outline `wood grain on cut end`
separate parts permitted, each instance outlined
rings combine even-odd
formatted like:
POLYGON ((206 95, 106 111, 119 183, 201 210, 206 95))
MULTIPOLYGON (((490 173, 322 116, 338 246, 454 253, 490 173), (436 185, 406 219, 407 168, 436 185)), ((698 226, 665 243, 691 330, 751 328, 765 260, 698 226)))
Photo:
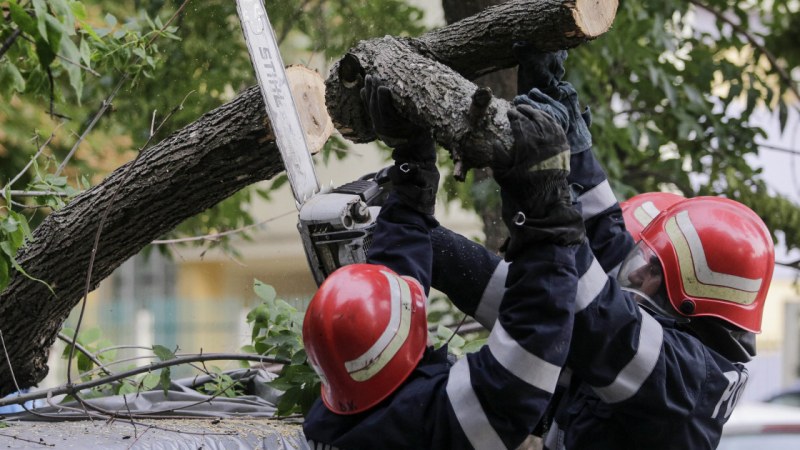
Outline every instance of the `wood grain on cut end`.
POLYGON ((297 110, 306 135, 306 141, 310 151, 313 155, 320 151, 333 132, 334 127, 325 104, 325 81, 319 72, 301 65, 294 65, 287 68, 286 74, 297 110))
POLYGON ((618 5, 618 0, 576 0, 573 12, 573 17, 577 26, 587 38, 595 38, 603 34, 609 30, 615 18, 618 5))

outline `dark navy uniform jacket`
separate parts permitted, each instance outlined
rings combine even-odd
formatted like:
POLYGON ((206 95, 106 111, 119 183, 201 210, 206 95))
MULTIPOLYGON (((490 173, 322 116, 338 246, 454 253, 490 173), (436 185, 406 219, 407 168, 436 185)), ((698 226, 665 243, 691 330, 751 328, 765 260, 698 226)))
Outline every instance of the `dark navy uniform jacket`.
MULTIPOLYGON (((514 449, 526 438, 541 419, 550 401, 567 356, 572 328, 578 274, 575 267, 576 246, 568 247, 547 244, 531 249, 507 266, 507 287, 499 302, 488 343, 477 352, 469 354, 451 366, 443 350, 428 349, 418 367, 401 387, 387 399, 367 411, 354 415, 339 415, 329 411, 319 399, 304 420, 304 433, 313 449, 470 449, 514 449)), ((387 265, 400 274, 415 277, 428 291, 433 257, 430 236, 431 229, 437 225, 434 219, 406 208, 391 194, 380 213, 373 246, 370 250, 369 262, 387 265)))
MULTIPOLYGON (((572 342, 553 412, 547 415, 541 427, 546 449, 714 449, 718 443, 722 427, 729 416, 747 380, 747 371, 741 363, 732 361, 705 345, 688 330, 671 319, 655 316, 640 307, 628 294, 621 291, 613 274, 633 245, 630 235, 625 231, 619 206, 599 165, 590 150, 571 155, 571 181, 582 187, 579 198, 590 244, 582 245, 575 258, 579 275, 572 342)), ((507 263, 478 244, 438 226, 432 233, 434 252, 433 286, 447 294, 458 307, 491 329, 496 313, 498 300, 506 288, 507 263)), ((548 279, 548 273, 536 274, 548 279)), ((545 284, 556 286, 557 280, 545 284)))

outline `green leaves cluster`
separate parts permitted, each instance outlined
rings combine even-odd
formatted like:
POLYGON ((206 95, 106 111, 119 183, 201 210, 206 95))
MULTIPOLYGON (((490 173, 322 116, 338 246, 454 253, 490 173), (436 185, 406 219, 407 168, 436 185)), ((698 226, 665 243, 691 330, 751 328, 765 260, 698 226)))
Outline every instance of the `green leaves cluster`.
POLYGON ((121 72, 130 74, 134 80, 141 74, 152 76, 157 66, 158 45, 149 45, 154 34, 162 34, 173 39, 176 27, 169 27, 161 33, 163 25, 158 17, 152 19, 143 12, 121 24, 114 15, 107 13, 100 21, 89 12, 92 6, 86 2, 71 0, 33 0, 29 2, 8 0, 9 20, 0 25, 0 35, 9 36, 19 34, 0 61, 0 95, 7 96, 15 93, 38 96, 58 102, 73 99, 79 104, 83 101, 84 87, 87 76, 101 76, 100 72, 121 72), (59 83, 63 79, 67 82, 71 92, 65 92, 59 83))
POLYGON ((278 298, 274 288, 258 280, 254 281, 254 291, 263 302, 248 313, 246 321, 252 325, 252 344, 241 348, 245 352, 258 354, 283 360, 287 362, 279 374, 269 385, 284 392, 278 401, 276 414, 282 416, 298 413, 305 414, 319 394, 320 386, 319 377, 309 364, 302 342, 302 327, 303 315, 285 301, 278 298))
MULTIPOLYGON (((13 211, 7 207, 0 207, 0 292, 8 285, 10 277, 10 272, 12 268, 24 273, 24 271, 15 259, 17 251, 21 247, 32 238, 27 219, 22 215, 13 211)), ((10 190, 6 188, 4 196, 10 198, 10 190)))
POLYGON ((800 247, 797 205, 773 193, 752 161, 759 152, 758 140, 764 137, 764 131, 752 124, 758 107, 774 110, 785 128, 788 108, 798 108, 793 92, 799 81, 780 74, 791 74, 800 57, 794 46, 779 45, 797 34, 800 18, 797 4, 790 2, 714 0, 668 1, 661 2, 621 2, 613 29, 596 41, 571 51, 567 64, 567 77, 576 87, 583 102, 592 106, 594 149, 605 167, 618 195, 624 198, 638 192, 668 189, 677 190, 688 196, 705 195, 724 195, 744 202, 768 221, 772 230, 784 231, 789 247, 800 247))

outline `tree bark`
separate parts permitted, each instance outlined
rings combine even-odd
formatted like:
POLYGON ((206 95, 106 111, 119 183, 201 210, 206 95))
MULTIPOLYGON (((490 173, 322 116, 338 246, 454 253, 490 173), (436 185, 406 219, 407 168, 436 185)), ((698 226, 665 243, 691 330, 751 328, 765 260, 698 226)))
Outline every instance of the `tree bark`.
MULTIPOLYGON (((157 237, 250 184, 273 177, 284 169, 279 153, 267 126, 268 121, 259 88, 251 87, 229 103, 217 108, 145 151, 136 160, 119 168, 100 184, 76 197, 65 208, 50 215, 34 232, 34 240, 18 252, 17 260, 29 275, 44 280, 52 288, 16 272, 0 297, 0 331, 6 352, 0 357, 0 396, 37 384, 47 375, 47 355, 61 325, 85 293, 86 276, 97 229, 106 209, 108 214, 101 233, 89 288, 93 289, 111 272, 157 237), (120 192, 109 206, 116 188, 120 192)), ((535 37, 542 31, 531 31, 531 23, 553 35, 539 36, 545 48, 564 48, 577 45, 599 34, 598 28, 581 25, 586 20, 570 16, 588 4, 607 6, 617 0, 573 0, 573 4, 557 0, 516 1, 495 8, 481 19, 468 19, 417 40, 386 38, 360 44, 341 61, 328 81, 328 99, 339 100, 329 105, 337 113, 340 129, 357 141, 374 139, 358 95, 360 70, 378 74, 391 81, 401 95, 404 108, 434 127, 438 141, 476 149, 464 155, 478 168, 489 162, 491 144, 511 145, 505 113, 509 102, 491 98, 482 90, 472 114, 467 114, 475 86, 440 62, 428 58, 432 56, 460 68, 471 77, 493 70, 497 64, 479 66, 483 62, 509 55, 506 44, 518 39, 535 37), (539 9, 549 5, 548 27, 542 27, 539 9), (432 105, 430 99, 436 99, 442 105, 432 105), (470 32, 478 38, 469 42, 470 32), (492 40, 506 43, 498 46, 492 40)))
MULTIPOLYGON (((507 229, 502 221, 498 187, 492 178, 490 169, 476 169, 473 174, 473 180, 474 186, 493 186, 489 188, 480 188, 475 190, 478 194, 473 197, 476 212, 479 216, 483 225, 484 239, 485 248, 498 252, 508 234, 507 229)), ((474 81, 476 85, 489 87, 495 96, 509 101, 517 94, 517 74, 515 66, 483 75, 474 81)), ((480 12, 491 6, 507 2, 507 0, 442 0, 445 19, 447 23, 451 24, 480 12)))
MULTIPOLYGON (((172 229, 184 220, 203 211, 252 183, 271 178, 284 169, 277 148, 265 125, 268 119, 258 87, 251 87, 232 101, 210 112, 142 153, 138 159, 119 168, 100 184, 79 195, 62 209, 51 214, 34 231, 34 241, 19 251, 16 259, 31 276, 44 280, 52 287, 54 294, 42 283, 15 272, 9 285, 0 295, 0 328, 16 382, 21 388, 36 385, 47 373, 47 355, 61 326, 84 293, 89 261, 100 219, 105 209, 109 211, 98 246, 90 288, 94 288, 115 269, 153 240, 172 229), (113 205, 109 204, 113 191, 120 187, 113 205)), ((6 357, 0 354, 0 397, 16 390, 6 357)))
POLYGON ((361 103, 360 92, 365 74, 377 75, 392 88, 394 100, 403 114, 414 122, 431 128, 437 142, 450 151, 456 166, 455 175, 462 180, 469 168, 480 168, 490 165, 493 145, 511 146, 512 141, 506 115, 510 103, 492 96, 481 106, 471 100, 478 87, 469 81, 480 75, 515 65, 511 50, 512 42, 525 41, 536 43, 542 51, 571 48, 595 38, 609 29, 616 12, 617 0, 515 0, 495 6, 443 28, 428 33, 416 39, 387 37, 360 42, 333 66, 326 82, 326 101, 334 124, 345 137, 355 142, 368 142, 375 139, 368 116, 361 103))

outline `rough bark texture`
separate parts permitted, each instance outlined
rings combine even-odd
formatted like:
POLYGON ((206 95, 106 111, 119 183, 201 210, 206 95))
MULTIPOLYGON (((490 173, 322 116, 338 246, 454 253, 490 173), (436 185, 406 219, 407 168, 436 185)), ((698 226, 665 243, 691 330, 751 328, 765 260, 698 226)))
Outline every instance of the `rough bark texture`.
MULTIPOLYGON (((110 209, 101 235, 93 270, 91 289, 126 260, 137 253, 150 242, 188 218, 201 212, 250 184, 270 178, 282 171, 283 167, 277 148, 264 125, 267 119, 259 88, 252 87, 227 104, 205 115, 144 152, 137 160, 116 170, 101 184, 81 194, 61 210, 50 215, 34 232, 34 242, 20 251, 16 258, 30 275, 44 280, 53 288, 54 295, 41 283, 15 273, 7 289, 0 294, 0 326, 17 383, 22 387, 35 386, 47 373, 47 355, 64 320, 83 296, 89 259, 103 210, 110 209), (109 205, 112 193, 126 179, 113 204, 109 205)), ((16 390, 5 357, 0 360, 0 396, 16 390)))
MULTIPOLYGON (((112 271, 154 239, 186 220, 254 182, 271 178, 284 169, 273 139, 265 129, 266 113, 258 87, 252 87, 227 104, 211 112, 147 150, 135 161, 115 171, 101 184, 80 195, 66 207, 47 218, 34 232, 35 241, 20 251, 16 258, 30 275, 45 280, 53 288, 54 294, 43 284, 16 273, 0 296, 0 330, 8 352, 0 361, 0 395, 37 384, 47 373, 47 353, 67 315, 83 296, 90 255, 101 216, 110 207, 99 243, 90 288, 94 287, 112 271), (112 205, 108 205, 117 186, 121 188, 112 205)), ((482 167, 488 163, 492 144, 511 145, 505 113, 509 103, 482 94, 483 107, 467 115, 476 86, 448 67, 421 54, 442 60, 471 77, 494 70, 500 64, 485 62, 498 60, 510 65, 508 49, 512 40, 539 38, 543 49, 572 47, 588 40, 569 20, 571 4, 616 5, 616 0, 515 1, 500 6, 477 18, 468 19, 417 40, 386 38, 360 44, 341 60, 327 81, 329 109, 342 133, 360 142, 374 139, 358 93, 364 72, 375 73, 392 82, 398 100, 414 119, 432 126, 438 141, 450 149, 467 148, 471 166, 482 167)))
POLYGON ((511 50, 512 42, 523 41, 535 42, 542 50, 571 48, 588 41, 607 31, 616 12, 617 0, 515 0, 495 6, 443 28, 414 39, 388 37, 360 42, 333 66, 326 82, 326 101, 334 124, 345 137, 355 142, 368 142, 375 139, 368 117, 362 106, 359 93, 365 74, 377 75, 393 89, 394 99, 405 115, 420 124, 430 127, 438 143, 449 150, 456 164, 456 177, 463 177, 469 168, 489 166, 493 145, 510 146, 512 142, 506 116, 509 102, 492 97, 485 109, 478 109, 477 114, 470 113, 471 97, 478 87, 467 80, 515 64, 511 50))
MULTIPOLYGON (((486 193, 484 189, 484 194, 474 198, 475 209, 482 221, 485 238, 483 243, 488 249, 499 251, 507 236, 507 229, 501 219, 501 209, 499 203, 499 194, 486 193)), ((474 80, 475 85, 490 87, 495 97, 510 100, 514 97, 517 91, 517 77, 516 68, 512 67, 486 74, 474 80)), ((507 0, 443 0, 442 4, 446 23, 451 24, 480 12, 491 6, 507 2, 507 0)), ((477 185, 488 183, 494 183, 489 169, 479 169, 474 171, 473 182, 477 185)))

